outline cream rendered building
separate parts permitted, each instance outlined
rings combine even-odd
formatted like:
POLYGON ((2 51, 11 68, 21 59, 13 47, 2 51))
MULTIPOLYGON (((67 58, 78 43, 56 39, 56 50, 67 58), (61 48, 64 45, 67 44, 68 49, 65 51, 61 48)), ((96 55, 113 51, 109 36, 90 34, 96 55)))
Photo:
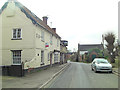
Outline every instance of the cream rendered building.
POLYGON ((57 34, 56 33, 56 29, 54 28, 55 29, 50 28, 47 24, 47 17, 43 17, 43 21, 40 19, 24 6, 18 2, 13 1, 15 0, 11 0, 7 2, 6 2, 2 8, 0 12, 0 20, 2 20, 2 25, 1 23, 0 28, 2 28, 2 66, 5 68, 3 70, 7 68, 4 66, 8 66, 8 67, 10 71, 9 75, 14 75, 13 72, 15 71, 20 71, 22 68, 22 71, 15 73, 21 75, 21 72, 23 73, 23 71, 28 71, 30 69, 34 69, 42 67, 51 65, 60 62, 60 41, 61 37, 57 34), (18 70, 17 69, 18 67, 18 70))
POLYGON ((67 52, 68 41, 64 40, 61 40, 60 47, 60 62, 61 64, 66 63, 68 58, 67 57, 68 50, 67 52))

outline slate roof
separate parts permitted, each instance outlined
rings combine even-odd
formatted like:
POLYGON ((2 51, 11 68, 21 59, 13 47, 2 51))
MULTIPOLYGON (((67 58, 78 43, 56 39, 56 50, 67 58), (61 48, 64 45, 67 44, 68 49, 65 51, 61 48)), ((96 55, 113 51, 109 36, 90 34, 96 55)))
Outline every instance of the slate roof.
POLYGON ((7 7, 8 3, 9 2, 5 2, 5 3, 0 10, 0 14, 1 14, 3 10, 7 7))
POLYGON ((39 18, 27 8, 19 2, 15 0, 8 0, 2 7, 0 10, 0 15, 2 13, 7 6, 9 2, 10 1, 14 1, 15 5, 15 6, 19 7, 22 12, 26 15, 26 17, 30 19, 34 25, 37 25, 43 28, 55 36, 59 38, 62 38, 56 33, 47 25, 39 18))
POLYGON ((103 50, 103 45, 101 44, 78 44, 78 49, 81 51, 88 51, 88 50, 93 48, 97 48, 101 50, 103 50))

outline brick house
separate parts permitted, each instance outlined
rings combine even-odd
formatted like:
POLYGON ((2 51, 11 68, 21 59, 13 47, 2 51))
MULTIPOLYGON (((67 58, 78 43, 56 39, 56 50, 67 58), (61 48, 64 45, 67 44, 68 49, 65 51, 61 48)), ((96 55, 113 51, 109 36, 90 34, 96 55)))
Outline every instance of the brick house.
MULTIPOLYGON (((79 61, 84 61, 88 53, 89 53, 88 50, 96 48, 100 49, 98 50, 103 50, 103 45, 101 44, 78 44, 78 48, 79 56, 78 54, 79 58, 79 61)), ((90 61, 94 59, 93 58, 97 57, 99 55, 95 52, 91 52, 89 56, 89 59, 90 61)))

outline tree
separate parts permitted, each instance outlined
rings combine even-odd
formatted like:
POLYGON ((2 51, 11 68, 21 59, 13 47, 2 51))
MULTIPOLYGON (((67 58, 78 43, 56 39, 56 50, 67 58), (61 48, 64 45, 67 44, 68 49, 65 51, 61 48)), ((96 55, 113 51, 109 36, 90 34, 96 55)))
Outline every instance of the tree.
POLYGON ((77 53, 75 52, 70 58, 71 61, 77 61, 77 53))
POLYGON ((115 46, 114 47, 115 39, 115 35, 112 33, 108 33, 104 35, 106 36, 104 37, 107 43, 106 45, 110 59, 111 64, 112 63, 115 63, 115 54, 114 50, 115 46))
POLYGON ((119 56, 119 47, 117 42, 115 46, 115 50, 114 53, 115 51, 115 56, 119 56))
MULTIPOLYGON (((96 57, 102 58, 103 56, 103 51, 97 48, 92 48, 88 50, 88 55, 86 56, 88 56, 87 60, 89 58, 88 62, 89 61, 90 62, 96 57), (93 58, 90 57, 91 53, 92 53, 95 52, 96 53, 94 58, 92 57, 93 58), (96 55, 97 53, 97 57, 96 55)), ((93 53, 93 55, 94 55, 94 54, 93 53)))
POLYGON ((100 49, 96 48, 91 48, 93 49, 89 49, 88 52, 90 53, 94 51, 97 53, 100 53, 101 52, 100 49))
MULTIPOLYGON (((119 52, 118 50, 118 59, 120 59, 120 44, 118 47, 119 52)), ((118 67, 120 67, 120 61, 118 61, 118 67)))

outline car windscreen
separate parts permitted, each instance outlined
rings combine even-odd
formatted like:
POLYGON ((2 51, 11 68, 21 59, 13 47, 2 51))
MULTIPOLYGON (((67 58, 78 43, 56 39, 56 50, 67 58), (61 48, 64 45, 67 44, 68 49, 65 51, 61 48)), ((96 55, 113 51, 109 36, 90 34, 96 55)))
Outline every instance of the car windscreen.
POLYGON ((98 64, 103 63, 107 64, 109 62, 107 60, 99 59, 101 60, 97 60, 97 62, 98 64))

